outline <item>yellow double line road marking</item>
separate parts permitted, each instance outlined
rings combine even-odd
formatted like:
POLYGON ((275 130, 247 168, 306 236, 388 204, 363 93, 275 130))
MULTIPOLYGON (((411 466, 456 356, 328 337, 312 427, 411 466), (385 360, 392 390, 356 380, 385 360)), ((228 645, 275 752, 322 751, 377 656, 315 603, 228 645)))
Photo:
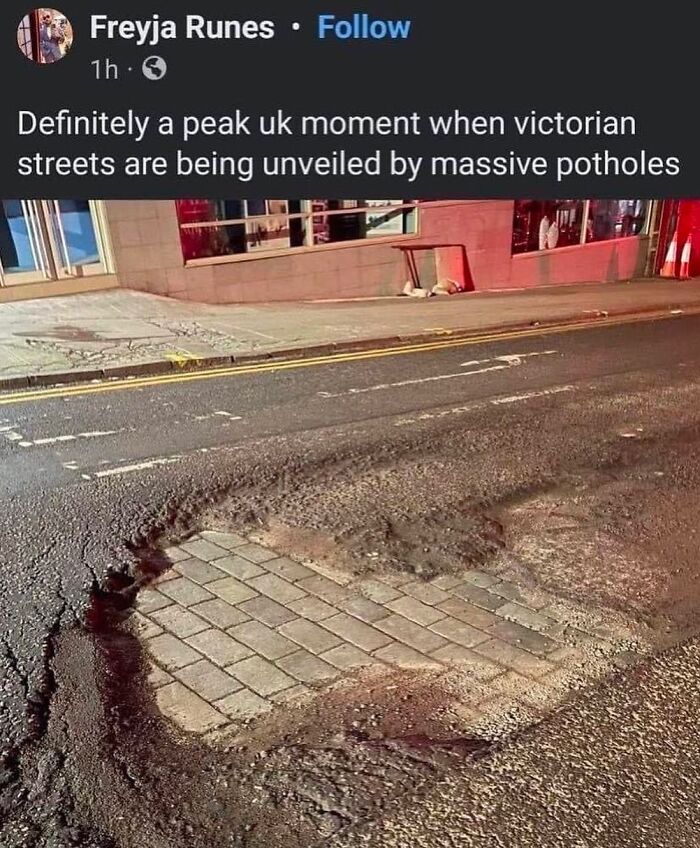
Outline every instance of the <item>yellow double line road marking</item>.
MULTIPOLYGON (((287 360, 271 360, 249 365, 232 366, 180 373, 157 375, 151 377, 108 379, 98 384, 79 384, 11 393, 0 396, 0 406, 52 399, 57 399, 205 380, 283 371, 311 367, 340 364, 389 357, 480 345, 488 343, 545 336, 555 334, 617 325, 646 322, 679 316, 666 313, 616 318, 600 318, 594 320, 500 333, 493 333, 383 348, 287 360)), ((694 314, 685 310, 684 315, 694 314)))

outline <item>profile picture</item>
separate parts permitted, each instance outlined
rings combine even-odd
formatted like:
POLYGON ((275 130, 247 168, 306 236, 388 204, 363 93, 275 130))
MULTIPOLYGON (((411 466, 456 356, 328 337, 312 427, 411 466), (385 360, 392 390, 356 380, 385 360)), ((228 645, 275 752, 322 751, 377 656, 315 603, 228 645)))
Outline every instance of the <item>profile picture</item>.
POLYGON ((19 24, 17 33, 18 45, 23 54, 29 59, 39 64, 50 64, 60 61, 70 52, 73 42, 73 32, 71 24, 67 17, 57 10, 52 8, 39 8, 30 12, 22 18, 19 24))

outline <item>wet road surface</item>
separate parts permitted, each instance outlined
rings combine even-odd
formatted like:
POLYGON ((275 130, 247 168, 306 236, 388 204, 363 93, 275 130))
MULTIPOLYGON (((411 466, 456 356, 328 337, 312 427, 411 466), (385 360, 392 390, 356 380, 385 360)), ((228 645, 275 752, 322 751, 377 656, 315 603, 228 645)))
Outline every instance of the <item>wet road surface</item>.
MULTIPOLYGON (((278 523, 327 535, 358 558, 358 568, 397 565, 427 575, 464 564, 513 569, 509 575, 592 604, 620 609, 650 623, 665 646, 697 632, 698 571, 695 529, 700 481, 697 465, 700 425, 698 319, 687 318, 517 339, 251 374, 39 399, 0 396, 0 569, 4 598, 0 613, 0 731, 4 746, 0 774, 0 841, 3 845, 188 846, 219 844, 307 844, 314 837, 341 839, 340 828, 300 813, 293 787, 285 800, 274 795, 264 821, 244 826, 245 795, 234 795, 221 758, 170 739, 146 702, 133 707, 140 732, 129 722, 114 731, 115 704, 102 697, 109 669, 91 637, 76 626, 110 571, 134 572, 140 552, 165 532, 172 536, 196 527, 202 513, 213 511, 239 529, 278 523), (547 523, 552 499, 577 516, 565 533, 547 523), (190 788, 175 809, 163 787, 174 777, 190 788), (198 778, 207 768, 225 788, 219 796, 198 778), (365 553, 380 553, 368 567, 365 553)), ((666 730, 684 740, 694 693, 685 683, 697 669, 691 648, 667 661, 685 663, 672 691, 660 673, 658 699, 676 697, 666 730)), ((506 815, 496 817, 475 844, 494 844, 500 828, 510 828, 505 844, 537 844, 524 815, 521 833, 506 815)), ((506 775, 497 768, 480 778, 496 796, 508 782, 508 770, 528 761, 518 741, 498 754, 506 775)), ((642 685, 633 677, 595 695, 602 716, 608 698, 642 685)), ((600 775, 599 751, 578 749, 591 769, 581 767, 585 786, 600 775)), ((531 766, 545 783, 555 759, 542 756, 531 766)), ((371 803, 342 829, 363 827, 374 815, 371 803)), ((642 710, 635 731, 644 736, 658 732, 642 710)), ((686 767, 666 774, 669 788, 690 778, 686 767)), ((587 809, 561 807, 570 827, 587 809)), ((146 690, 135 666, 127 664, 136 691, 146 690)), ((592 706, 571 706, 574 724, 592 706)), ((406 792, 423 780, 408 769, 406 792)), ((679 821, 678 844, 692 844, 679 821)), ((643 764, 630 759, 631 780, 643 764)), ((662 820, 648 818, 651 834, 662 820)))

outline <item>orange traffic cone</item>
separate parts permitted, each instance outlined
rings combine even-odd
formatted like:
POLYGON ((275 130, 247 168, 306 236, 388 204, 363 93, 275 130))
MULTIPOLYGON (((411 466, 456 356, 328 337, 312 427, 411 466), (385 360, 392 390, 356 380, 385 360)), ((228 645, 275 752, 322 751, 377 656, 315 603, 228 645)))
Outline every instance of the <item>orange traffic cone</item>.
POLYGON ((660 271, 660 276, 663 277, 671 278, 675 276, 675 272, 677 255, 677 247, 678 231, 676 230, 669 245, 663 266, 660 271))
POLYGON ((692 237, 689 235, 684 246, 681 256, 679 279, 684 280, 690 279, 690 263, 692 248, 692 237))

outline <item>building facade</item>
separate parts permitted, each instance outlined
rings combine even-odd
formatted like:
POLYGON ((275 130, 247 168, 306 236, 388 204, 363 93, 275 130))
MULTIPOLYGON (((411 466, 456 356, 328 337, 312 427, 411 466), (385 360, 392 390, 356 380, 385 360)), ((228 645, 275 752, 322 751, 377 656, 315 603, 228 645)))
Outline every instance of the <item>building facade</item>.
POLYGON ((244 303, 396 296, 413 275, 425 289, 448 279, 467 292, 564 284, 623 280, 655 271, 655 249, 672 218, 669 202, 634 200, 495 200, 473 201, 342 200, 242 200, 122 201, 0 201, 0 301, 122 287, 180 299, 212 303, 244 303))

